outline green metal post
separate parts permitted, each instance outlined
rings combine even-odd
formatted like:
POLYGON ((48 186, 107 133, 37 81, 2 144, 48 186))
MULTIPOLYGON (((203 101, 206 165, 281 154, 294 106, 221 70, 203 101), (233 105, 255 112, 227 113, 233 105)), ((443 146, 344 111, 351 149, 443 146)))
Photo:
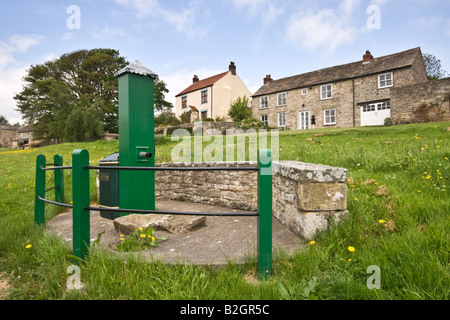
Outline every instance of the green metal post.
MULTIPOLYGON (((155 161, 154 128, 154 80, 159 77, 137 61, 136 61, 115 74, 118 75, 119 117, 119 166, 146 167, 154 167, 155 161)), ((154 171, 133 171, 123 170, 119 172, 119 208, 144 209, 155 210, 155 175, 154 171)))
POLYGON ((258 210, 259 214, 258 221, 257 250, 258 248, 258 277, 261 279, 267 279, 270 275, 272 271, 272 150, 260 149, 258 152, 258 210))
POLYGON ((46 168, 46 157, 43 155, 38 155, 36 159, 36 169, 35 192, 35 210, 34 221, 36 226, 44 224, 45 220, 45 202, 39 200, 39 196, 45 198, 45 171, 40 168, 46 168))
POLYGON ((81 149, 73 151, 72 159, 73 201, 73 254, 77 257, 84 259, 88 252, 90 241, 90 211, 83 209, 90 206, 89 171, 90 170, 83 167, 89 166, 89 154, 87 150, 81 149))
MULTIPOLYGON (((63 174, 63 170, 54 170, 54 176, 55 196, 55 201, 58 202, 63 203, 64 201, 64 187, 63 174)), ((62 155, 55 155, 54 158, 54 165, 57 166, 63 166, 63 160, 62 155)))

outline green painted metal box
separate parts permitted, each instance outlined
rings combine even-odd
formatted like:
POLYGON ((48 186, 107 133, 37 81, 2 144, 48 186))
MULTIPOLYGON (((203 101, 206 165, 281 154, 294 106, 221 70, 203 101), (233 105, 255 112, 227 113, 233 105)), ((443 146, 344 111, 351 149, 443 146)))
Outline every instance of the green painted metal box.
MULTIPOLYGON (((99 169, 99 201, 100 207, 119 207, 119 170, 109 169, 99 169)), ((99 160, 99 166, 119 166, 119 154, 118 152, 99 160)), ((111 211, 100 211, 100 214, 103 218, 112 219, 112 220, 119 217, 119 212, 111 211)))

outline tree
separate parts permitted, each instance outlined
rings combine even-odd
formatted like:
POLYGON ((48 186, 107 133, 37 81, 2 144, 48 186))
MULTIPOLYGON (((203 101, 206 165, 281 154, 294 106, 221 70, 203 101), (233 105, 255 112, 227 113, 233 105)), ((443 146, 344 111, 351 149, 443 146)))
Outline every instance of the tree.
POLYGON ((441 63, 441 61, 434 56, 435 55, 425 53, 424 55, 423 53, 423 59, 428 79, 431 80, 441 79, 445 77, 446 77, 446 71, 442 70, 441 63))
POLYGON ((154 84, 154 103, 155 111, 158 112, 170 111, 173 107, 172 103, 168 102, 165 100, 165 96, 169 91, 166 86, 165 82, 161 80, 157 80, 154 84))
POLYGON ((0 125, 10 125, 8 120, 7 119, 7 118, 2 115, 0 115, 0 125))
POLYGON ((230 110, 229 108, 228 114, 233 121, 239 123, 244 120, 247 119, 251 118, 251 109, 247 107, 249 106, 249 102, 248 98, 244 95, 243 98, 239 97, 230 105, 230 110))
POLYGON ((168 110, 166 110, 157 115, 154 119, 154 127, 175 125, 179 124, 182 122, 176 117, 175 113, 172 112, 168 110))
MULTIPOLYGON (((29 123, 33 123, 36 134, 41 137, 52 138, 62 138, 66 140, 81 139, 77 133, 68 133, 69 128, 86 128, 86 126, 76 127, 69 122, 86 112, 95 117, 88 120, 95 123, 96 130, 87 130, 83 137, 89 132, 98 135, 98 123, 101 122, 104 130, 111 132, 118 132, 118 82, 113 73, 127 65, 127 61, 119 55, 118 50, 108 49, 94 49, 90 50, 79 50, 71 53, 63 54, 60 58, 30 67, 24 79, 25 84, 22 91, 14 97, 17 104, 17 109, 29 123)), ((88 117, 84 116, 86 122, 88 117)))

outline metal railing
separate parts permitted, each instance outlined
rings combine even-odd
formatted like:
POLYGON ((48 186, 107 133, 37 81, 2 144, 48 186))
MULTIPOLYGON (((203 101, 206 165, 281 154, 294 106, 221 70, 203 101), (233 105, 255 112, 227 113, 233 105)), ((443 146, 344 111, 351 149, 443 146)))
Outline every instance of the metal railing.
POLYGON ((47 164, 45 156, 39 155, 36 160, 35 216, 34 220, 36 225, 42 225, 45 221, 45 203, 72 208, 73 212, 73 254, 83 260, 88 253, 90 244, 90 211, 111 211, 123 213, 156 214, 215 216, 258 216, 257 238, 258 272, 259 278, 267 278, 272 273, 272 161, 271 150, 260 149, 258 153, 258 167, 131 167, 109 166, 89 166, 89 154, 87 150, 81 149, 74 151, 72 155, 72 166, 63 166, 63 160, 61 155, 55 155, 53 163, 47 164), (258 212, 231 212, 220 213, 168 211, 135 209, 131 208, 116 208, 94 207, 90 206, 90 192, 89 171, 98 169, 121 170, 175 171, 256 171, 258 176, 258 212), (72 169, 73 205, 64 203, 64 187, 62 170, 72 169), (54 186, 47 189, 45 188, 46 178, 45 173, 50 170, 54 171, 54 186), (55 200, 53 201, 45 198, 45 193, 55 189, 55 200), (54 167, 46 167, 51 164, 54 167))

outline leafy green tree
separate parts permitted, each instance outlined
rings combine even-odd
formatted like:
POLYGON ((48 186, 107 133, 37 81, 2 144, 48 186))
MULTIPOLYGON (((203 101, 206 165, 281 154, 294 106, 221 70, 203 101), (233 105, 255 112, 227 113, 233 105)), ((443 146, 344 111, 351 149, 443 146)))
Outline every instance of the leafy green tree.
POLYGON ((27 121, 34 124, 34 129, 38 136, 48 138, 81 139, 79 134, 68 134, 68 128, 76 128, 70 122, 80 119, 81 113, 96 116, 88 120, 94 122, 95 130, 87 130, 83 136, 98 132, 98 121, 102 122, 105 131, 118 132, 118 82, 113 73, 128 65, 127 61, 119 55, 118 50, 108 49, 93 49, 91 50, 79 50, 71 53, 63 54, 60 58, 30 67, 24 79, 25 84, 22 91, 14 97, 17 104, 17 109, 27 121), (83 108, 78 111, 73 110, 76 108, 83 108))
POLYGON ((233 121, 239 123, 246 119, 252 118, 251 117, 251 109, 247 106, 249 106, 249 100, 244 94, 243 98, 239 97, 232 103, 228 112, 228 114, 233 121))
POLYGON ((423 59, 428 79, 431 80, 441 79, 446 77, 446 71, 443 70, 441 66, 441 60, 436 58, 434 55, 425 53, 424 55, 423 53, 423 59))
POLYGON ((159 114, 160 115, 155 116, 154 120, 154 124, 155 128, 159 126, 167 126, 180 124, 181 122, 172 111, 164 111, 159 114))
POLYGON ((0 125, 10 125, 8 120, 7 119, 7 118, 2 115, 0 115, 0 125))
POLYGON ((154 84, 154 102, 155 112, 170 111, 173 107, 172 103, 168 102, 165 100, 165 96, 169 91, 167 87, 165 82, 161 80, 157 80, 154 84))

